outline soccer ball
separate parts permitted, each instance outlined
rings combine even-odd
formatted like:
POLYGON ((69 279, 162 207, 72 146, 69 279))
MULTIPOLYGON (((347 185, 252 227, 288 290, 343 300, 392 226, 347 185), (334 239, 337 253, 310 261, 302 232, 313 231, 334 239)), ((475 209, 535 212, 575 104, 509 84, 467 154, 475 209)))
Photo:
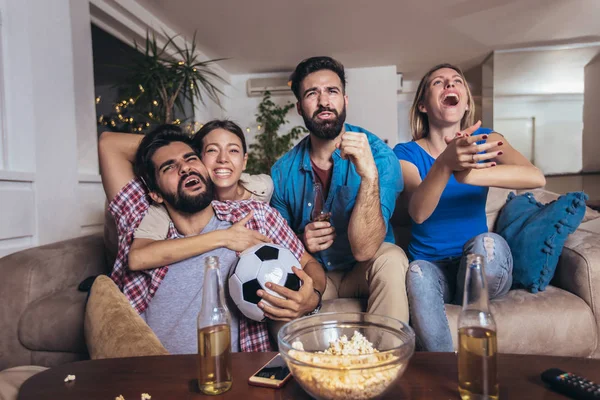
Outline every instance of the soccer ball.
POLYGON ((281 246, 273 244, 259 244, 245 250, 240 255, 237 263, 229 279, 229 294, 238 308, 246 317, 259 322, 265 319, 264 313, 257 305, 262 299, 256 294, 257 290, 261 289, 277 297, 283 297, 264 286, 268 281, 296 291, 300 289, 301 283, 300 279, 292 272, 292 265, 300 269, 300 263, 289 250, 281 246))

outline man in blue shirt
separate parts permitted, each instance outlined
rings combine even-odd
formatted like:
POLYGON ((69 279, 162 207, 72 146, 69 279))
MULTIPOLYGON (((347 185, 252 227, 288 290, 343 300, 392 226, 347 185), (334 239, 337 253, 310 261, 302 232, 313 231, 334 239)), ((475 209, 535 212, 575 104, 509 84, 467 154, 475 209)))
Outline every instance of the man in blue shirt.
POLYGON ((390 316, 408 322, 408 304, 405 286, 405 277, 409 262, 403 250, 395 245, 390 219, 395 207, 395 202, 403 187, 399 162, 393 152, 381 139, 364 129, 345 123, 348 98, 345 93, 345 75, 343 65, 329 57, 314 57, 303 61, 297 66, 292 76, 292 89, 297 99, 297 111, 301 115, 310 134, 276 162, 271 171, 274 187, 271 205, 280 212, 303 242, 307 250, 327 269, 328 284, 322 299, 345 298, 368 298, 367 312, 390 316), (323 196, 315 195, 315 191, 323 192, 323 196))

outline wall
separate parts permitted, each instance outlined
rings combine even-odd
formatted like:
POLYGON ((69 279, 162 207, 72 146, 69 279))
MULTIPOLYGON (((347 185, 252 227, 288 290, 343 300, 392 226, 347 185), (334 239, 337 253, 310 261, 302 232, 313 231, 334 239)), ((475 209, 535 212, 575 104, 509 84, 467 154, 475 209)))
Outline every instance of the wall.
POLYGON ((91 70, 91 43, 89 39, 89 7, 87 2, 60 0, 49 2, 41 0, 24 2, 2 0, 0 5, 3 16, 2 33, 3 94, 5 102, 2 143, 6 156, 0 168, 0 256, 28 247, 58 241, 101 229, 102 197, 97 165, 91 70))
POLYGON ((600 171, 600 111, 600 55, 598 55, 585 67, 584 84, 585 89, 584 96, 584 101, 583 118, 584 122, 583 137, 583 154, 582 167, 584 172, 595 172, 600 171))
MULTIPOLYGON (((346 121, 351 124, 358 125, 376 134, 391 146, 396 145, 398 126, 398 113, 396 97, 396 66, 386 66, 382 67, 347 69, 347 93, 349 100, 346 121)), ((227 99, 224 104, 225 109, 222 114, 238 123, 243 129, 250 128, 247 141, 252 142, 253 136, 257 131, 255 116, 261 97, 248 97, 246 93, 246 83, 248 79, 290 75, 285 73, 281 74, 269 74, 231 75, 231 85, 226 88, 227 99)), ((295 107, 288 113, 289 123, 282 128, 284 132, 296 125, 304 125, 302 119, 297 113, 295 107)), ((290 90, 289 95, 281 95, 273 96, 273 100, 278 104, 282 105, 291 102, 295 104, 296 100, 290 90)))
POLYGON ((528 144, 521 141, 519 137, 513 137, 518 132, 525 132, 526 128, 507 131, 502 127, 511 125, 511 120, 515 122, 520 119, 526 124, 525 120, 535 116, 535 165, 546 174, 578 173, 582 169, 582 130, 583 94, 573 94, 571 95, 554 95, 546 96, 540 95, 509 97, 495 97, 494 102, 494 128, 507 137, 508 141, 524 154, 531 150, 526 148, 528 144))
POLYGON ((529 139, 523 139, 523 135, 532 135, 526 126, 534 116, 535 147, 533 153, 535 164, 546 174, 581 173, 583 153, 584 67, 600 50, 599 46, 581 46, 568 48, 557 48, 553 47, 522 51, 502 51, 494 53, 494 128, 506 135, 508 140, 516 144, 516 148, 524 153, 531 152, 532 146, 529 139))

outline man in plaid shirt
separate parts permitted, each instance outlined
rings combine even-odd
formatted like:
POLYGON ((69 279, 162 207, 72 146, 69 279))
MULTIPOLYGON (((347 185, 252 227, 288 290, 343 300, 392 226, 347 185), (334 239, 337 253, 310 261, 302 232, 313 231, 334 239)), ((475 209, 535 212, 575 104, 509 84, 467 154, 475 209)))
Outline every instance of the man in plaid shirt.
MULTIPOLYGON (((167 266, 141 271, 132 271, 128 266, 128 258, 134 232, 147 212, 150 204, 149 197, 163 199, 173 221, 169 230, 169 238, 177 240, 177 244, 181 245, 194 238, 182 238, 182 234, 187 236, 200 234, 209 221, 216 219, 233 224, 228 231, 240 238, 240 242, 249 246, 262 241, 271 241, 289 248, 301 262, 303 270, 295 271, 304 284, 297 293, 273 284, 272 289, 286 298, 282 300, 260 290, 260 296, 274 306, 262 305, 266 315, 275 320, 291 320, 314 310, 320 303, 320 295, 325 287, 325 276, 321 265, 309 255, 280 215, 266 204, 254 201, 230 202, 205 201, 212 186, 205 168, 191 144, 188 137, 180 133, 179 128, 171 126, 164 126, 145 136, 137 156, 146 154, 146 162, 135 163, 151 189, 150 193, 139 179, 134 176, 132 164, 141 136, 107 132, 102 135, 99 144, 100 163, 103 183, 107 196, 111 201, 109 207, 116 221, 119 235, 119 249, 113 272, 111 276, 139 313, 145 313, 169 270, 167 266), (187 205, 179 202, 181 198, 188 199, 187 205), (186 188, 190 182, 196 182, 186 188)), ((240 318, 240 347, 242 351, 271 351, 266 324, 240 318)), ((195 317, 187 323, 195 329, 195 317)), ((169 254, 174 264, 173 253, 172 248, 169 254)), ((189 293, 190 298, 198 293, 189 293)))

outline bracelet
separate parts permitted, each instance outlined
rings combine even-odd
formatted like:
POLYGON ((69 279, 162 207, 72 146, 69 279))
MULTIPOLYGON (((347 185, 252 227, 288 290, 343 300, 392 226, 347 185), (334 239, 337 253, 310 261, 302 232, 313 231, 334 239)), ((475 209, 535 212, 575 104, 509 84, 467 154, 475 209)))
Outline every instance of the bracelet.
POLYGON ((317 294, 319 301, 318 299, 318 303, 314 310, 306 314, 308 316, 317 314, 320 310, 322 306, 322 293, 318 290, 315 288, 313 288, 314 292, 317 294))

